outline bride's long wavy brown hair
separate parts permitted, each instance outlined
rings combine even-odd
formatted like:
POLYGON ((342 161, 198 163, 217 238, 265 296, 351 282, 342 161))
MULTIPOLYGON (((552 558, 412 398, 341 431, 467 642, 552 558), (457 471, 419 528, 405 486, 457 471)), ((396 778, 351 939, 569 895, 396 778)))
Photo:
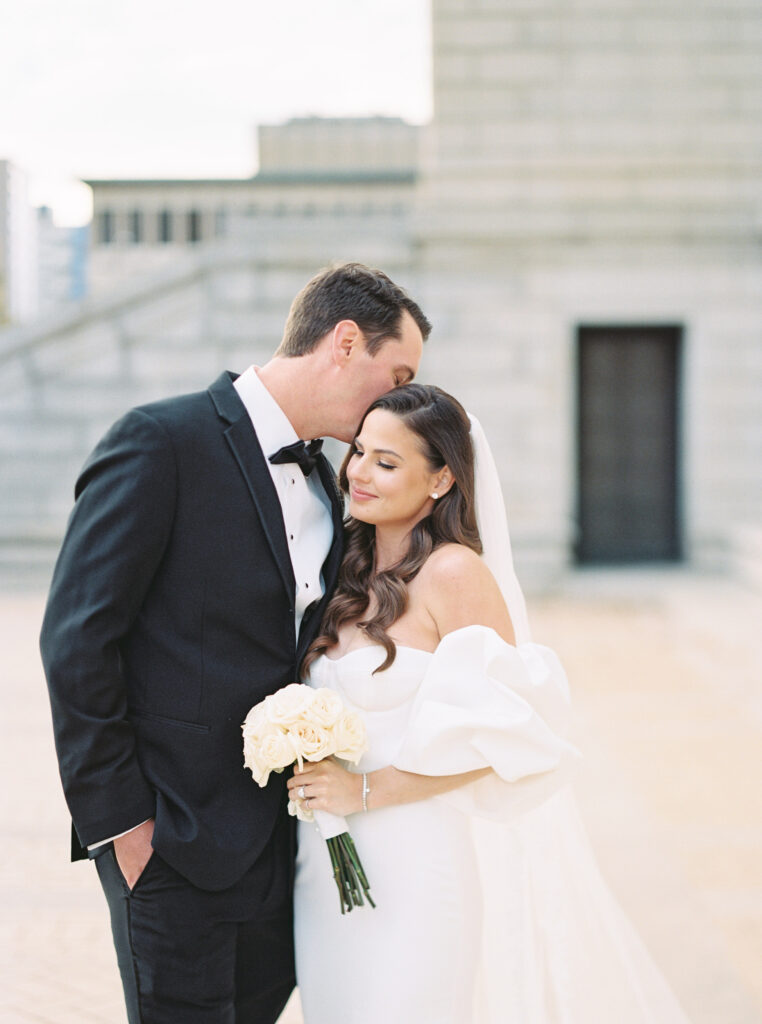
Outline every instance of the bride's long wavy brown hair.
MULTIPOLYGON (((344 623, 357 621, 371 642, 382 646, 386 653, 385 661, 374 671, 383 671, 394 663, 397 647, 386 631, 406 610, 408 603, 408 585, 416 576, 432 552, 445 543, 456 542, 481 554, 482 548, 476 521, 474 495, 474 457, 468 416, 459 402, 441 389, 430 385, 410 384, 395 389, 375 401, 366 411, 357 432, 359 434, 365 419, 372 410, 382 409, 398 416, 415 435, 432 473, 448 466, 454 478, 452 487, 435 502, 432 512, 413 527, 407 551, 397 563, 380 572, 375 570, 375 526, 349 516, 344 520, 345 549, 336 590, 326 608, 321 633, 310 646, 302 664, 302 676, 306 674, 316 657, 337 643, 339 630, 344 623), (376 600, 376 612, 367 619, 360 618, 369 607, 371 596, 376 600)), ((339 483, 343 493, 348 493, 347 465, 355 451, 351 447, 340 469, 339 483)))

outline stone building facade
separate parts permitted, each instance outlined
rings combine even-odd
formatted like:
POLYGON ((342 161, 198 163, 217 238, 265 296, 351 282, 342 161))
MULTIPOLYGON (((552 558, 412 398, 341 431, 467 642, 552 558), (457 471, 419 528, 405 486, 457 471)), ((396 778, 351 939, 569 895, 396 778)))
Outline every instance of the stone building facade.
MULTIPOLYGON (((355 258, 384 266, 420 300, 435 324, 420 376, 449 388, 480 416, 493 440, 507 498, 519 570, 530 585, 543 586, 572 564, 673 560, 714 567, 762 562, 762 258, 758 241, 762 218, 762 10, 756 0, 637 0, 432 0, 435 115, 416 143, 416 166, 391 165, 372 182, 350 184, 351 170, 308 169, 299 150, 312 129, 302 122, 279 154, 295 153, 290 172, 218 186, 210 211, 226 196, 258 207, 232 234, 181 246, 160 267, 116 239, 130 209, 114 202, 115 236, 111 255, 125 280, 118 288, 106 287, 75 315, 43 328, 0 335, 0 430, 5 448, 0 523, 5 550, 47 553, 60 535, 76 466, 108 421, 131 403, 206 383, 224 366, 239 370, 276 346, 291 297, 317 268, 329 260, 355 258), (366 207, 336 208, 367 186, 366 207), (150 279, 127 274, 132 256, 150 279)), ((197 203, 188 183, 140 183, 121 189, 154 205, 197 203)))
POLYGON ((762 7, 749 0, 634 2, 626 0, 434 0, 434 118, 424 142, 417 210, 419 254, 438 321, 437 350, 450 350, 437 375, 482 408, 494 435, 502 435, 505 482, 522 547, 550 566, 565 563, 572 555, 615 560, 628 554, 590 536, 610 525, 636 548, 713 565, 727 560, 734 545, 751 546, 762 519, 762 263, 759 244, 762 221, 762 7))

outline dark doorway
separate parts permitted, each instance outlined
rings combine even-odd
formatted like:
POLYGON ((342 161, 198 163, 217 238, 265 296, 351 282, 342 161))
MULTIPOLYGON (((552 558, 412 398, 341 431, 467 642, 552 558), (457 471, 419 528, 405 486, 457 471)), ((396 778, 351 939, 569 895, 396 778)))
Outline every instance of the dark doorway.
POLYGON ((595 327, 578 328, 578 535, 575 555, 583 563, 623 563, 657 560, 675 560, 681 557, 678 517, 678 405, 681 328, 674 326, 636 327, 595 327))

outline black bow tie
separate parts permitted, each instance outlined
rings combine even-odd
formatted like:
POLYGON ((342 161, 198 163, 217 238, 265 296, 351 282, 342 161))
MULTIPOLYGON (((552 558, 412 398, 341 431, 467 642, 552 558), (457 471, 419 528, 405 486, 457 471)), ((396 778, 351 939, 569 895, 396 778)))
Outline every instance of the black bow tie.
POLYGON ((323 443, 322 439, 311 440, 308 445, 301 440, 281 448, 269 457, 270 463, 274 464, 297 463, 301 469, 305 477, 309 476, 317 461, 317 456, 321 451, 323 443))

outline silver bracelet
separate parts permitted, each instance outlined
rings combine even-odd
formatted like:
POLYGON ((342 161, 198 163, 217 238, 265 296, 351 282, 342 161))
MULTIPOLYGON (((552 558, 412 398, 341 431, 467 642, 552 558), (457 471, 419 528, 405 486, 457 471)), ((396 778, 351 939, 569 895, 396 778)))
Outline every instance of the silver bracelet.
POLYGON ((363 783, 362 790, 362 808, 363 812, 367 812, 368 809, 367 804, 367 798, 370 792, 370 788, 368 782, 367 773, 363 773, 362 779, 363 783))

